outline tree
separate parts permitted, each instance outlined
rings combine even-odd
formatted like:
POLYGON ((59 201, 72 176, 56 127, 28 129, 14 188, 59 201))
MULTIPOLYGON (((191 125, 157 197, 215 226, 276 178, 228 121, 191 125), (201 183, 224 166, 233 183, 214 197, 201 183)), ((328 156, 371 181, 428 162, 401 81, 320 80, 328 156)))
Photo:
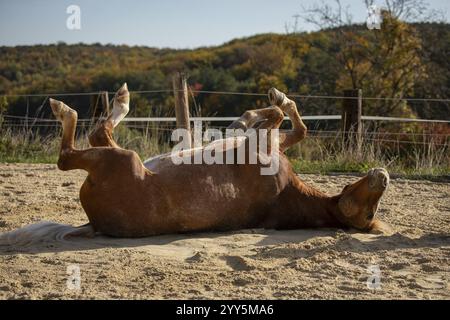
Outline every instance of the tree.
POLYGON ((0 115, 1 115, 7 110, 8 106, 8 102, 6 96, 2 96, 1 98, 0 96, 0 115))
POLYGON ((389 100, 377 100, 372 102, 371 109, 380 114, 390 114, 399 116, 403 113, 409 113, 408 108, 401 108, 405 103, 404 98, 412 95, 415 82, 419 79, 427 77, 421 58, 421 41, 416 34, 415 30, 411 25, 401 21, 397 18, 393 16, 387 11, 382 11, 383 21, 380 32, 366 31, 367 39, 362 47, 365 63, 359 65, 356 69, 360 75, 357 84, 360 88, 363 88, 366 95, 376 97, 385 97, 389 100))
MULTIPOLYGON (((381 30, 368 30, 363 26, 354 24, 347 8, 343 8, 340 1, 336 0, 336 5, 332 6, 328 4, 316 5, 309 9, 305 9, 304 19, 308 22, 328 29, 328 36, 331 42, 329 46, 322 48, 329 54, 335 56, 340 68, 340 75, 337 80, 337 90, 362 88, 365 96, 384 97, 389 99, 371 103, 366 106, 366 111, 373 112, 377 114, 387 114, 407 112, 408 108, 404 108, 404 98, 411 94, 416 80, 424 74, 421 59, 421 42, 414 28, 411 24, 400 20, 418 19, 427 13, 422 0, 386 0, 382 12, 382 19, 381 30)), ((374 1, 364 1, 368 8, 374 1)))

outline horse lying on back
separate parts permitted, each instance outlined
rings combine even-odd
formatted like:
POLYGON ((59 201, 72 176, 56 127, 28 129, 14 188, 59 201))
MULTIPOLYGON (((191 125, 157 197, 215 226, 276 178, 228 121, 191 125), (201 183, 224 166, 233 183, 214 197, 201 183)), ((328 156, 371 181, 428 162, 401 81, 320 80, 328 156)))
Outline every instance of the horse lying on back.
MULTIPOLYGON (((389 176, 386 170, 381 168, 371 169, 366 176, 344 188, 340 194, 330 196, 307 185, 295 174, 289 161, 284 154, 285 150, 305 138, 307 129, 300 117, 295 103, 276 89, 269 90, 269 100, 272 106, 263 109, 246 111, 240 118, 231 124, 230 128, 246 131, 257 126, 257 130, 267 130, 269 138, 280 126, 286 113, 292 123, 292 130, 280 131, 276 154, 279 160, 277 173, 262 176, 261 169, 265 167, 263 163, 225 164, 175 164, 170 155, 161 155, 143 163, 136 152, 119 147, 112 137, 113 130, 129 111, 129 92, 125 83, 115 95, 111 115, 90 134, 89 141, 92 147, 87 149, 76 149, 74 142, 77 113, 62 102, 50 98, 50 105, 55 116, 62 124, 63 129, 61 147, 57 167, 62 170, 84 169, 88 175, 80 191, 80 200, 89 220, 88 224, 82 227, 65 229, 64 236, 93 236, 96 232, 115 237, 139 237, 163 234, 253 228, 295 229, 300 228, 354 228, 364 231, 387 231, 390 227, 375 217, 381 198, 389 185, 389 176)), ((224 153, 237 150, 249 137, 233 137, 214 142, 214 152, 224 153)), ((212 146, 206 146, 180 152, 183 157, 194 157, 212 146)), ((261 158, 260 150, 246 150, 261 158)))

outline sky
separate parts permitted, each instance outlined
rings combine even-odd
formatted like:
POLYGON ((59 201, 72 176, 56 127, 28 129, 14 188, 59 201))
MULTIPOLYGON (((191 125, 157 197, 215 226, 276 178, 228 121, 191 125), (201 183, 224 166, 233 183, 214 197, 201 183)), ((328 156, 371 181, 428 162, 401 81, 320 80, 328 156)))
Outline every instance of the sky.
MULTIPOLYGON (((61 41, 68 43, 90 43, 138 45, 162 48, 167 47, 179 49, 218 45, 234 39, 267 32, 286 33, 285 25, 294 23, 293 15, 301 13, 302 7, 307 8, 321 0, 169 0, 0 0, 0 46, 26 45, 55 43, 61 41), (74 21, 66 11, 70 5, 77 5, 80 9, 80 29, 70 30, 67 26, 67 20, 74 21)), ((341 0, 347 6, 355 21, 364 22, 367 16, 366 9, 362 0, 341 0)), ((427 0, 431 8, 443 10, 449 22, 450 0, 427 0)), ((298 31, 310 31, 316 28, 299 20, 298 31)))

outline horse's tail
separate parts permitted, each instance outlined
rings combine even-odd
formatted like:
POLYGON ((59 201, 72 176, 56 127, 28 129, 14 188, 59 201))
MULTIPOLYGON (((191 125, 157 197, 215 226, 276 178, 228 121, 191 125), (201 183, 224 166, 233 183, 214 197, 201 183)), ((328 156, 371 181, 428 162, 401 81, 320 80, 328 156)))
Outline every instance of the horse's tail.
POLYGON ((43 221, 38 223, 29 225, 18 229, 3 233, 0 233, 0 246, 28 246, 35 243, 46 242, 61 242, 67 240, 68 237, 75 236, 93 237, 95 234, 93 227, 89 224, 84 225, 79 227, 75 227, 68 225, 45 221, 43 221))

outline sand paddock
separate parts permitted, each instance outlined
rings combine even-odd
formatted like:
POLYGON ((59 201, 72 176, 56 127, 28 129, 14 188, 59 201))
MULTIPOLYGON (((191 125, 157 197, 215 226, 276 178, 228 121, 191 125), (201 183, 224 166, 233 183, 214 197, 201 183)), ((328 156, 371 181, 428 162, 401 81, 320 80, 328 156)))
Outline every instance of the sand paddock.
MULTIPOLYGON (((22 248, 0 247, 0 299, 90 299, 107 298, 168 299, 182 298, 193 299, 229 299, 234 298, 257 299, 337 298, 382 299, 450 299, 450 183, 393 178, 378 214, 397 230, 393 236, 368 235, 349 230, 305 230, 283 231, 255 229, 224 233, 203 233, 187 235, 173 235, 136 239, 119 239, 100 237, 88 240, 73 240, 60 243, 48 242, 22 248), (81 273, 81 290, 67 289, 67 266, 78 265, 81 273), (378 266, 380 271, 380 289, 368 289, 366 281, 370 275, 368 266, 378 266)), ((60 172, 55 165, 0 164, 0 232, 12 230, 22 226, 44 220, 75 225, 85 224, 87 220, 78 198, 79 189, 86 175, 83 171, 60 172)), ((332 193, 340 191, 344 185, 358 178, 354 176, 301 175, 302 179, 322 190, 332 193)))

